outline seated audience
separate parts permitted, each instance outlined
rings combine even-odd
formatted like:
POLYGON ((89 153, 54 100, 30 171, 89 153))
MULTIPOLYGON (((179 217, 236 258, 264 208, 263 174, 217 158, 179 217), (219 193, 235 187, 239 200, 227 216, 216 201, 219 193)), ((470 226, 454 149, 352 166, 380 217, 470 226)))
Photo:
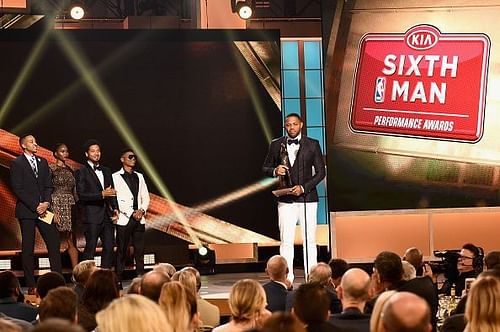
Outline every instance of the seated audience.
MULTIPOLYGON (((27 332, 32 330, 33 329, 33 325, 27 321, 10 317, 0 312, 0 322, 7 322, 5 329, 6 332, 8 331, 7 326, 11 326, 12 323, 14 325, 16 329, 19 329, 19 331, 27 332)), ((0 324, 0 331, 4 331, 2 328, 2 324, 0 324)))
POLYGON ((64 278, 59 272, 50 271, 40 276, 37 281, 36 291, 36 295, 42 300, 43 300, 50 290, 54 289, 61 286, 67 286, 64 278))
POLYGON ((119 291, 117 287, 117 279, 115 274, 113 271, 105 269, 98 269, 91 274, 85 286, 85 290, 83 294, 82 301, 78 308, 78 323, 87 331, 91 331, 95 329, 97 324, 95 318, 96 313, 105 308, 110 302, 119 297, 119 291))
POLYGON ((349 265, 345 260, 338 258, 333 258, 329 261, 328 265, 329 265, 331 269, 332 287, 333 291, 339 284, 340 286, 341 279, 345 272, 349 269, 349 265))
POLYGON ((261 331, 270 332, 307 332, 304 326, 295 316, 290 313, 286 312, 279 311, 273 313, 265 322, 261 331))
POLYGON ((267 262, 266 269, 266 273, 269 277, 270 281, 263 285, 264 290, 265 290, 268 303, 266 309, 272 312, 279 311, 286 311, 286 298, 291 285, 287 277, 289 271, 285 257, 278 255, 273 255, 267 262))
POLYGON ((140 288, 140 294, 144 296, 157 303, 161 292, 162 286, 166 283, 170 282, 170 278, 165 272, 160 272, 150 271, 142 276, 140 288))
POLYGON ((77 305, 78 305, 76 292, 70 288, 65 286, 61 286, 54 289, 50 290, 46 296, 42 300, 39 307, 39 321, 43 322, 50 318, 58 318, 67 320, 72 323, 77 324, 77 305))
POLYGON ((99 332, 158 332, 173 331, 172 327, 170 326, 164 313, 158 304, 141 295, 132 294, 114 300, 104 309, 97 313, 96 318, 99 332))
POLYGON ((414 267, 416 272, 416 276, 423 276, 424 272, 423 265, 424 265, 423 260, 423 256, 422 252, 417 248, 415 247, 411 247, 406 250, 406 251, 404 255, 403 260, 409 263, 414 267))
POLYGON ((266 297, 264 289, 257 281, 249 279, 243 279, 236 282, 233 286, 230 293, 228 301, 231 314, 231 321, 214 329, 213 332, 238 332, 253 328, 260 328, 264 322, 271 314, 268 310, 265 309, 266 303, 266 297))
POLYGON ((500 331, 500 278, 489 273, 479 277, 472 285, 467 299, 465 317, 467 324, 464 332, 487 331, 500 331))
POLYGON ((3 332, 20 332, 22 331, 21 327, 10 321, 5 319, 0 316, 0 331, 3 332))
POLYGON ((142 281, 142 277, 135 277, 131 282, 129 286, 126 291, 126 294, 140 294, 140 286, 142 281))
POLYGON ((500 269, 500 251, 491 251, 485 256, 484 260, 485 266, 487 270, 496 269, 500 269))
POLYGON ((153 267, 152 271, 158 272, 162 272, 168 275, 169 279, 170 277, 170 280, 176 271, 176 269, 172 264, 168 263, 159 263, 153 267))
POLYGON ((403 274, 402 279, 406 281, 416 278, 416 271, 413 265, 406 261, 402 261, 403 270, 403 274))
POLYGON ((195 276, 196 284, 196 291, 195 293, 197 301, 198 310, 202 324, 204 329, 209 329, 218 326, 220 323, 220 311, 217 306, 212 304, 200 296, 201 282, 201 278, 200 274, 198 270, 192 267, 185 267, 180 271, 186 271, 190 272, 195 276))
POLYGON ((54 318, 50 318, 36 325, 32 332, 84 332, 84 329, 80 326, 76 324, 70 322, 64 319, 54 318))
POLYGON ((383 309, 382 322, 383 330, 386 332, 428 332, 432 331, 432 327, 430 319, 430 310, 428 305, 424 299, 410 292, 398 292, 390 297, 383 309))
POLYGON ((463 245, 457 263, 457 269, 459 273, 458 277, 455 281, 455 292, 456 296, 462 296, 465 288, 465 280, 468 278, 476 278, 482 269, 483 262, 476 259, 481 256, 482 250, 478 247, 470 243, 468 243, 463 245))
POLYGON ((345 331, 345 329, 336 327, 327 322, 330 314, 329 308, 330 306, 330 298, 327 292, 326 288, 317 283, 309 283, 309 282, 299 286, 295 293, 293 301, 292 313, 305 325, 308 332, 314 332, 345 331))
POLYGON ((363 269, 353 268, 347 271, 343 276, 339 287, 338 288, 338 295, 342 303, 342 312, 331 317, 330 322, 335 326, 347 328, 351 328, 353 331, 366 332, 370 332, 370 315, 364 314, 364 309, 366 302, 369 298, 370 284, 371 278, 363 269))
MULTIPOLYGON (((199 325, 199 316, 197 310, 196 298, 192 291, 187 289, 178 281, 172 281, 163 285, 160 297, 158 303, 166 315, 168 323, 172 328, 171 332, 196 332, 199 325)), ((186 273, 191 274, 190 272, 185 271, 186 273)))
POLYGON ((0 313, 3 313, 7 316, 18 319, 24 320, 30 322, 36 319, 37 313, 36 307, 18 301, 19 297, 23 298, 19 282, 13 272, 9 271, 2 271, 0 274, 0 313))
POLYGON ((379 295, 374 305, 373 310, 371 314, 370 321, 370 332, 383 332, 382 319, 382 312, 383 308, 389 299, 393 295, 397 292, 393 290, 391 291, 385 291, 380 294, 379 295))
POLYGON ((88 280, 90 276, 97 268, 94 260, 85 260, 80 262, 73 268, 72 275, 72 280, 74 284, 74 289, 76 293, 78 298, 78 302, 81 302, 82 297, 85 287, 85 285, 88 280))

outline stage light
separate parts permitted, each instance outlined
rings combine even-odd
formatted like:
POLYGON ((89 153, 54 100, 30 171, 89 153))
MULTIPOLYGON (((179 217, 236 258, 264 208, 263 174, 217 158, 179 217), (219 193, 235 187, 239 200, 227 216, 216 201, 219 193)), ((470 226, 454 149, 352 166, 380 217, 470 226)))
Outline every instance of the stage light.
POLYGON ((155 265, 156 263, 155 254, 153 253, 149 254, 144 254, 144 265, 149 266, 155 265))
POLYGON ((253 9, 255 8, 254 4, 254 0, 231 0, 231 8, 233 13, 237 13, 242 19, 246 20, 252 17, 253 13, 253 9))
POLYGON ((95 256, 94 259, 95 265, 98 267, 102 266, 101 265, 101 260, 102 262, 101 256, 95 256))
POLYGON ((215 274, 215 268, 216 260, 215 251, 205 246, 200 246, 195 254, 194 261, 195 268, 202 274, 215 274))
POLYGON ((85 14, 85 11, 83 7, 79 5, 74 5, 70 10, 70 15, 72 19, 79 20, 83 18, 85 14))
POLYGON ((11 270, 12 268, 12 264, 10 259, 0 259, 0 270, 11 270))
POLYGON ((38 267, 40 270, 43 269, 50 269, 50 263, 49 258, 45 257, 41 257, 39 258, 38 259, 38 267))

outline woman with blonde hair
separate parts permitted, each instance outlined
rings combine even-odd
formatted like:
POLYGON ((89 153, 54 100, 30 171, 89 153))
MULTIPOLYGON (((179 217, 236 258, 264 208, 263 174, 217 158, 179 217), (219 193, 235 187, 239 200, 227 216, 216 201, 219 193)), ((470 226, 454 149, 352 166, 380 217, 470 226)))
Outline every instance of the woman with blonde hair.
POLYGON ((191 332, 196 331, 199 325, 199 316, 197 310, 197 304, 195 295, 187 289, 178 281, 171 281, 171 282, 164 284, 162 288, 159 300, 159 304, 165 315, 167 320, 172 327, 172 332, 191 332))
POLYGON ((465 316, 467 323, 464 332, 473 332, 477 331, 486 332, 500 332, 500 280, 495 276, 489 275, 481 276, 472 284, 472 285, 467 297, 465 316))
POLYGON ((104 309, 96 314, 96 319, 99 332, 158 332, 173 331, 160 307, 154 302, 143 296, 135 294, 131 294, 121 298, 116 299, 112 302, 104 309))
POLYGON ((370 323, 370 332, 378 332, 383 331, 382 326, 382 321, 381 317, 383 310, 384 305, 385 305, 390 298, 390 297, 396 293, 396 291, 392 290, 390 291, 386 291, 381 293, 378 297, 373 308, 373 310, 371 314, 370 323))
POLYGON ((271 314, 268 310, 265 309, 267 302, 266 295, 264 289, 257 281, 249 279, 243 279, 236 282, 233 286, 230 293, 228 302, 231 313, 231 321, 214 329, 213 332, 236 332, 243 331, 254 328, 260 328, 264 322, 271 314))

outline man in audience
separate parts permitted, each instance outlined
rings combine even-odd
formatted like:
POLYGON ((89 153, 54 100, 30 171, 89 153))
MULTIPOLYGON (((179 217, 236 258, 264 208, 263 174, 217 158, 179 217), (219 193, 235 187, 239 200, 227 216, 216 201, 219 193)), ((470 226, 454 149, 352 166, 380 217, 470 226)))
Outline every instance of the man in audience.
POLYGON ((414 266, 408 262, 403 260, 402 262, 403 270, 403 280, 407 281, 412 279, 416 277, 416 271, 414 266))
POLYGON ((18 298, 21 294, 20 283, 12 271, 4 271, 0 273, 0 313, 4 313, 5 315, 13 318, 20 319, 30 322, 36 319, 37 313, 36 307, 26 304, 22 302, 18 302, 18 298))
POLYGON ((263 285, 264 290, 265 290, 268 303, 266 309, 272 312, 279 311, 285 311, 286 307, 286 297, 289 292, 288 289, 291 285, 287 277, 289 271, 285 257, 278 255, 273 255, 268 261, 266 267, 266 272, 270 280, 270 281, 263 285))
POLYGON ((160 296, 162 287, 165 283, 170 282, 170 278, 164 272, 160 272, 151 271, 143 275, 141 282, 140 291, 141 295, 146 297, 157 303, 160 296))
POLYGON ((73 268, 72 275, 72 279, 75 285, 74 290, 78 298, 78 302, 81 302, 82 297, 84 289, 85 289, 85 285, 90 276, 97 268, 94 260, 85 260, 80 262, 73 268))
MULTIPOLYGON (((320 285, 325 288, 326 292, 330 299, 330 313, 340 313, 342 310, 342 306, 340 301, 335 291, 332 290, 333 283, 331 277, 331 270, 328 264, 321 262, 311 267, 311 268, 307 281, 309 283, 315 283, 320 285)), ((291 309, 295 292, 290 292, 287 294, 286 305, 286 310, 288 311, 291 309)))
POLYGON ((326 288, 316 283, 304 283, 295 292, 293 303, 292 313, 306 326, 308 332, 319 332, 340 331, 344 331, 344 329, 335 327, 327 321, 330 314, 329 308, 330 304, 330 300, 326 288))
POLYGON ((152 271, 161 272, 165 273, 166 274, 171 278, 175 274, 176 270, 176 269, 172 264, 168 263, 159 263, 153 267, 152 271))
POLYGON ((72 323, 77 324, 77 296, 74 290, 65 286, 61 286, 54 289, 50 290, 40 303, 39 310, 39 318, 40 322, 43 322, 50 318, 59 318, 67 320, 72 323))
POLYGON ((56 272, 49 272, 40 276, 37 281, 36 292, 40 300, 43 300, 50 290, 54 289, 60 286, 65 286, 66 284, 64 277, 60 273, 56 272))
POLYGON ((457 263, 457 269, 459 274, 455 282, 455 294, 460 297, 463 295, 462 293, 465 288, 465 280, 468 278, 476 278, 479 273, 481 272, 483 263, 483 256, 482 251, 483 250, 471 243, 468 243, 463 245, 459 255, 457 263))
MULTIPOLYGON (((429 276, 415 278, 408 281, 403 281, 403 270, 401 258, 396 253, 385 251, 378 254, 374 262, 374 271, 372 275, 372 286, 373 284, 376 297, 382 292, 386 290, 394 290, 411 292, 425 299, 431 309, 432 325, 434 328, 436 325, 436 316, 438 304, 437 292, 432 280, 429 276)), ((368 302, 366 312, 370 313, 376 298, 368 302)))
POLYGON ((409 263, 415 268, 417 277, 418 276, 422 276, 424 271, 423 270, 423 255, 421 251, 417 248, 415 247, 411 247, 406 250, 406 251, 404 255, 403 260, 408 262, 409 263))
POLYGON ((33 329, 33 325, 25 320, 13 318, 8 316, 1 312, 0 313, 0 331, 4 332, 8 332, 11 331, 7 328, 12 328, 12 331, 19 332, 17 331, 29 332, 33 329), (4 323, 7 325, 2 325, 2 323, 4 323))
POLYGON ((398 292, 390 298, 384 307, 382 319, 383 325, 383 330, 386 332, 403 332, 407 331, 416 332, 428 332, 432 331, 432 326, 430 320, 430 311, 428 306, 424 299, 410 292, 398 292))
POLYGON ((64 319, 54 318, 50 318, 37 325, 31 332, 83 332, 85 331, 81 326, 72 323, 64 319))
POLYGON ((329 261, 328 265, 329 265, 331 269, 332 287, 333 291, 339 284, 340 286, 341 279, 345 272, 349 269, 349 265, 348 264, 345 260, 338 258, 333 258, 329 261))
POLYGON ((357 268, 352 268, 345 273, 338 288, 338 295, 342 303, 342 313, 333 315, 330 320, 330 321, 334 326, 353 329, 354 331, 365 332, 370 332, 370 315, 364 314, 364 309, 366 302, 369 298, 370 284, 371 280, 369 275, 364 270, 357 268))
POLYGON ((487 270, 496 269, 500 269, 500 251, 490 251, 485 257, 484 262, 487 270))

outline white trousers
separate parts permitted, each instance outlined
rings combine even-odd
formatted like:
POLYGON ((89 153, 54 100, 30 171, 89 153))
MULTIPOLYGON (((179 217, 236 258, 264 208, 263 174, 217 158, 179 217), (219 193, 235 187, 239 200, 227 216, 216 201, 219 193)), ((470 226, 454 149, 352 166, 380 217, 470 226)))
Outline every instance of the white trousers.
POLYGON ((286 203, 278 202, 278 212, 280 236, 281 240, 280 249, 280 255, 286 259, 289 270, 288 279, 293 283, 294 277, 293 270, 294 246, 296 223, 299 222, 301 226, 303 243, 304 259, 304 271, 306 278, 311 267, 317 264, 316 230, 317 220, 317 202, 308 202, 304 204, 304 202, 286 203))

